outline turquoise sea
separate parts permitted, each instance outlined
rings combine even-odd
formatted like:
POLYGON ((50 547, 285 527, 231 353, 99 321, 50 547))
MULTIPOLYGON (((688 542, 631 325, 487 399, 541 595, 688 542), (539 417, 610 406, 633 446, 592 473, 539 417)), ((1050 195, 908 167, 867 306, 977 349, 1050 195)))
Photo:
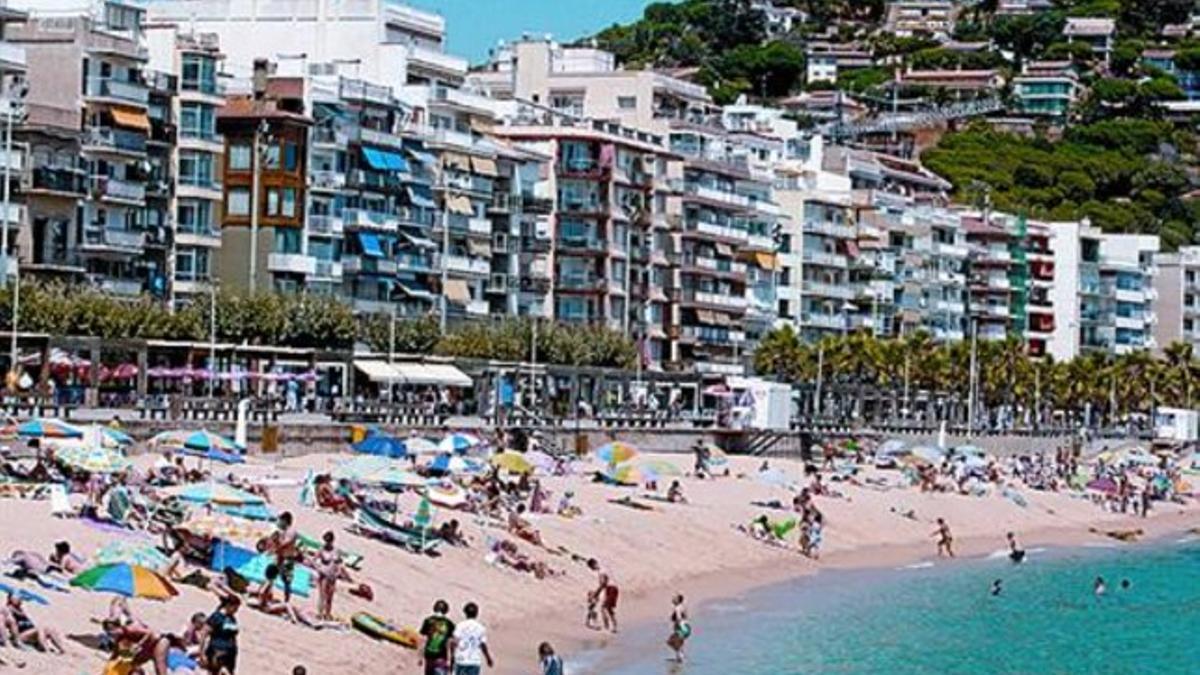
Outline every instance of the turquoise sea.
POLYGON ((617 675, 685 674, 690 675, 765 675, 827 673, 1200 673, 1200 542, 1183 542, 1124 548, 1034 551, 1025 564, 1015 565, 1000 557, 886 571, 831 572, 694 608, 694 637, 689 644, 688 662, 681 667, 666 662, 667 621, 632 638, 620 652, 639 655, 637 662, 607 663, 608 654, 599 658, 595 672, 617 675), (1096 576, 1105 578, 1109 591, 1100 598, 1092 593, 1096 576), (1002 580, 1002 594, 993 597, 989 591, 994 579, 1002 580), (1119 587, 1122 579, 1131 581, 1128 590, 1119 587))

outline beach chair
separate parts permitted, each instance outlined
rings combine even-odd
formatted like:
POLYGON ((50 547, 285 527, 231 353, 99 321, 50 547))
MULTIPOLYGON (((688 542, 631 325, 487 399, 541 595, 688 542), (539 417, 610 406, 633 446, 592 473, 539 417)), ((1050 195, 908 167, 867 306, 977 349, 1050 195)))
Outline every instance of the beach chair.
POLYGON ((355 513, 353 528, 361 534, 382 540, 402 547, 419 554, 432 554, 440 546, 441 540, 431 533, 428 529, 418 530, 409 529, 390 522, 365 508, 359 508, 355 513))

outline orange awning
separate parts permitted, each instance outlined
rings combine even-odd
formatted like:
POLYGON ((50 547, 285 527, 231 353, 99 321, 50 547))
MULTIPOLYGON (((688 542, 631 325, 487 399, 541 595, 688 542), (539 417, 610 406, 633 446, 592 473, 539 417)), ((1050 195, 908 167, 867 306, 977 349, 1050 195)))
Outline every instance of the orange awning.
POLYGON ((474 216, 474 211, 470 199, 464 196, 458 195, 448 195, 444 207, 452 213, 468 216, 474 216))
POLYGON ((472 156, 470 159, 473 170, 476 174, 489 177, 499 177, 499 172, 495 161, 489 158, 478 157, 472 156))
POLYGON ((126 128, 139 130, 148 133, 151 131, 150 122, 146 113, 139 111, 129 110, 118 108, 113 108, 111 112, 115 124, 126 128))
POLYGON ((458 279, 448 279, 443 290, 444 295, 450 302, 460 305, 465 305, 471 300, 469 290, 466 280, 458 279))
POLYGON ((772 271, 776 269, 776 254, 760 252, 756 252, 754 255, 755 261, 760 268, 772 271))

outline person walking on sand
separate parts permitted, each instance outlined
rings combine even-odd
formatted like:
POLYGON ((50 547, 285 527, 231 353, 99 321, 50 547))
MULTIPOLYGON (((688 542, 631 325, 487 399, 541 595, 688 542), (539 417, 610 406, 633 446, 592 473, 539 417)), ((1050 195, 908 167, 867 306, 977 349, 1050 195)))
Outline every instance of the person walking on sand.
POLYGON ((953 538, 949 527, 943 518, 938 518, 936 521, 938 528, 932 536, 938 537, 937 546, 938 557, 945 556, 953 558, 954 554, 952 548, 953 538))
POLYGON ((592 557, 587 564, 589 569, 597 574, 597 586, 592 594, 601 604, 601 619, 604 630, 609 630, 614 634, 618 632, 618 625, 616 611, 619 598, 619 590, 611 576, 606 570, 602 569, 598 561, 592 557))
POLYGON ((552 645, 548 642, 542 642, 539 646, 538 651, 540 675, 565 675, 564 665, 561 658, 556 653, 552 645))
POLYGON ((292 587, 295 567, 301 556, 298 535, 293 526, 293 515, 289 512, 284 512, 277 518, 277 530, 269 536, 264 545, 265 551, 273 552, 276 558, 275 562, 279 572, 279 577, 283 584, 284 594, 284 603, 288 605, 291 601, 292 587))
POLYGON ((1025 550, 1020 548, 1013 532, 1008 532, 1006 536, 1010 551, 1009 552, 1009 559, 1015 564, 1023 562, 1026 554, 1025 550))
POLYGON ((488 647, 486 627, 477 620, 479 610, 477 605, 472 602, 466 604, 463 609, 465 619, 455 627, 450 643, 454 675, 480 675, 485 661, 489 668, 494 668, 494 662, 488 647))
POLYGON ((449 645, 456 626, 447 616, 450 607, 445 600, 437 600, 433 607, 433 614, 426 618, 422 624, 420 632, 425 639, 423 650, 424 670, 424 675, 450 675, 450 660, 449 645))
POLYGON ((667 644, 674 652, 674 661, 681 664, 684 660, 684 645, 692 633, 683 594, 676 594, 672 601, 673 607, 670 619, 672 626, 672 631, 667 640, 667 644))

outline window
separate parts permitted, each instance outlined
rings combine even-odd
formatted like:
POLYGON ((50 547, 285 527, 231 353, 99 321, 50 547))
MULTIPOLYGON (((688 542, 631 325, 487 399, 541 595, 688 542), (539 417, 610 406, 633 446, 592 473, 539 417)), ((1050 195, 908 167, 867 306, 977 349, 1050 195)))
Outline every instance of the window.
POLYGON ((232 216, 248 216, 250 213, 250 193, 248 188, 232 188, 227 192, 226 199, 226 205, 227 215, 232 216))
POLYGON ((284 146, 284 169, 287 171, 297 171, 298 163, 299 154, 297 145, 293 143, 286 143, 284 146))
POLYGON ((298 254, 302 253, 301 240, 301 230, 294 228, 275 228, 273 251, 277 253, 290 254, 298 254))
POLYGON ((183 103, 180 108, 180 134, 185 137, 208 139, 212 139, 216 137, 215 110, 213 106, 197 103, 183 103))
POLYGON ((211 212, 212 203, 207 201, 187 200, 180 199, 177 209, 177 217, 178 227, 181 232, 206 235, 210 234, 212 229, 211 212))
POLYGON ((617 105, 619 109, 626 110, 632 110, 637 108, 637 98, 634 96, 617 96, 617 105))
POLYGON ((249 145, 239 144, 229 146, 229 157, 228 161, 230 170, 241 171, 247 171, 251 170, 251 156, 252 150, 249 145))
POLYGON ((280 166, 281 150, 278 145, 262 145, 263 155, 263 167, 266 169, 278 169, 280 166))
POLYGON ((266 197, 267 195, 266 215, 293 218, 296 216, 296 191, 292 188, 273 188, 267 190, 266 197))
POLYGON ((216 68, 214 59, 197 54, 185 54, 182 60, 182 75, 180 83, 182 89, 211 94, 217 94, 216 77, 216 68))

